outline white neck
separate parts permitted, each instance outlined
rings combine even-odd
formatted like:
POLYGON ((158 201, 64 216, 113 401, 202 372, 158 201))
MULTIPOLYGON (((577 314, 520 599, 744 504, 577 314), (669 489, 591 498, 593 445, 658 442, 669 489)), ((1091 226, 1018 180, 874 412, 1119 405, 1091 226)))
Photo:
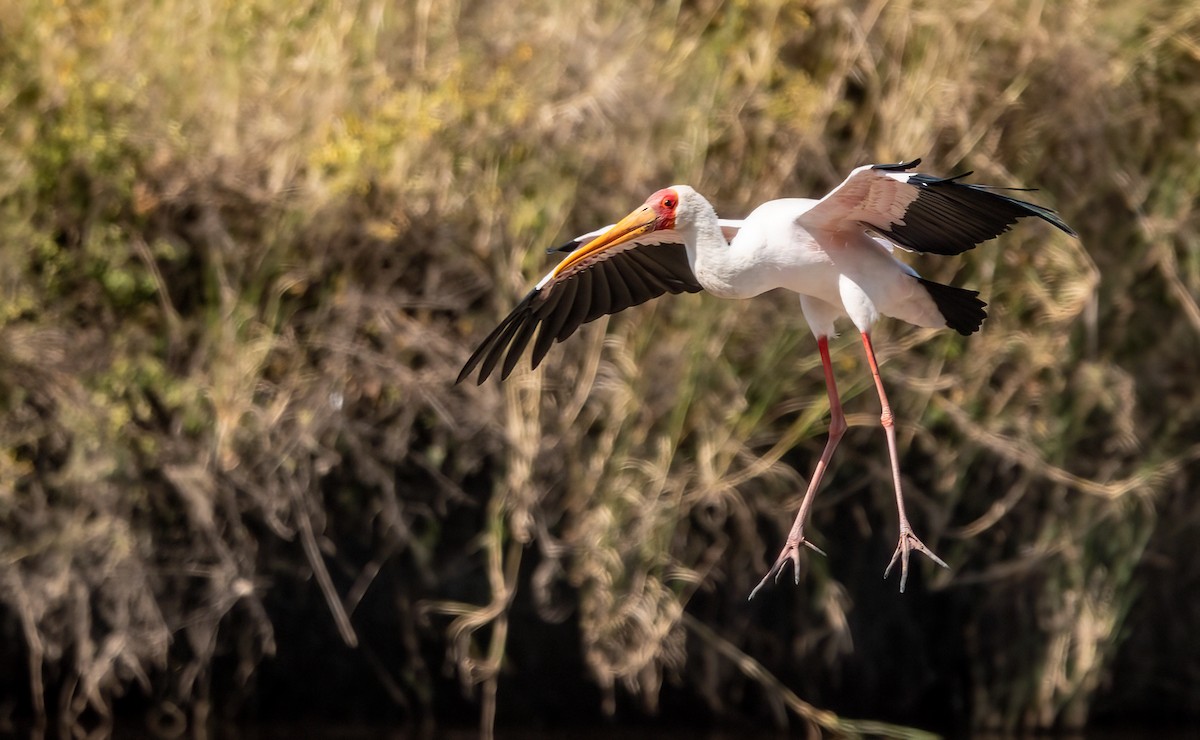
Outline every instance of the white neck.
POLYGON ((672 186, 681 195, 680 210, 677 214, 675 228, 682 238, 687 251, 689 262, 698 281, 707 291, 722 297, 737 297, 741 294, 730 281, 740 272, 737 266, 737 260, 724 236, 714 208, 702 195, 685 186, 672 186))

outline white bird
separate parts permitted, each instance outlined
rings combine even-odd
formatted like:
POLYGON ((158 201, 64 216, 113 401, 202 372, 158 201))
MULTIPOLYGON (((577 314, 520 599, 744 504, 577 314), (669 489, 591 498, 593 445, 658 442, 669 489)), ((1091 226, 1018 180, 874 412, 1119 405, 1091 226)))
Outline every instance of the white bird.
POLYGON ((966 336, 978 330, 987 314, 977 292, 927 281, 893 255, 893 245, 916 252, 955 256, 1007 231, 1019 218, 1038 217, 1074 237, 1075 232, 1049 209, 1002 194, 1003 188, 961 182, 970 172, 944 179, 910 171, 919 161, 861 166, 821 200, 791 198, 764 202, 743 221, 720 220, 708 201, 688 185, 677 185, 659 190, 617 224, 576 238, 557 250, 570 252, 481 343, 462 368, 458 383, 480 367, 478 383, 485 381, 503 357, 501 380, 509 375, 529 342, 533 339, 532 366, 536 368, 554 342, 564 340, 583 324, 665 294, 706 291, 724 298, 749 298, 779 287, 798 293, 802 312, 816 339, 824 370, 831 415, 828 438, 782 551, 750 599, 791 561, 798 584, 800 545, 822 552, 805 538, 804 530, 820 481, 847 426, 834 380, 828 346, 836 321, 846 316, 859 331, 880 400, 891 465, 900 529, 897 547, 883 577, 901 561, 900 592, 906 585, 910 550, 921 551, 942 567, 949 567, 916 537, 905 513, 894 419, 878 370, 869 330, 882 314, 924 327, 949 327, 966 336))

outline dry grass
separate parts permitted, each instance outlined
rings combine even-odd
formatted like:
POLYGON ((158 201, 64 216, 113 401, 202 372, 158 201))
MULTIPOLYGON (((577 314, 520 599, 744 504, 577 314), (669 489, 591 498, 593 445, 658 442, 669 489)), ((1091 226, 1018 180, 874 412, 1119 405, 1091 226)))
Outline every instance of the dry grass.
MULTIPOLYGON (((55 716, 64 729, 108 723, 116 696, 140 684, 161 716, 207 722, 217 662, 243 687, 276 649, 282 585, 311 581, 333 623, 408 717, 433 713, 435 673, 425 662, 442 644, 464 687, 479 686, 485 726, 504 703, 504 671, 516 671, 514 608, 576 628, 579 654, 610 713, 627 694, 652 713, 668 679, 720 717, 797 717, 833 732, 899 730, 844 723, 798 697, 849 692, 839 675, 870 662, 860 695, 888 680, 944 681, 948 654, 970 661, 957 697, 977 729, 1080 727, 1100 694, 1118 706, 1197 701, 1182 679, 1200 669, 1200 654, 1185 651, 1200 573, 1188 555, 1200 472, 1200 224, 1194 206, 1200 195, 1200 13, 1188 3, 979 2, 700 2, 684 4, 331 4, 3 1, 0 57, 0 401, 0 600, 8 614, 5 659, 26 666, 33 712, 55 716), (830 561, 809 559, 800 590, 750 612, 741 603, 783 537, 827 423, 823 386, 808 333, 785 295, 738 305, 690 295, 597 323, 555 350, 542 370, 478 388, 449 384, 474 343, 547 266, 542 247, 611 220, 663 183, 690 181, 731 217, 770 197, 821 193, 857 164, 915 156, 935 173, 974 169, 980 182, 1033 186, 1082 233, 1078 243, 1029 225, 958 260, 921 262, 925 274, 980 289, 993 308, 984 332, 969 339, 885 323, 879 332, 919 532, 955 569, 918 574, 926 589, 903 599, 953 605, 954 634, 922 629, 894 605, 870 616, 891 539, 890 490, 868 377, 852 340, 833 348, 852 425, 814 519, 830 561), (396 650, 362 641, 360 605, 385 601, 396 650), (882 636, 899 630, 925 659, 906 665, 882 636), (1144 678, 1114 685, 1113 666, 1144 678)), ((901 691, 863 713, 912 717, 919 698, 901 691)))

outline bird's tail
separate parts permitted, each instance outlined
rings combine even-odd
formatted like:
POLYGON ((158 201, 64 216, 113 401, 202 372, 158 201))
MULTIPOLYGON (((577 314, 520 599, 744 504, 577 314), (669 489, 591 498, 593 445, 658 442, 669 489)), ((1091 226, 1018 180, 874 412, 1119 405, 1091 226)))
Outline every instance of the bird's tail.
POLYGON ((966 336, 978 331, 987 314, 984 308, 987 304, 978 298, 978 292, 937 283, 921 278, 916 278, 927 291, 945 320, 947 326, 966 336))

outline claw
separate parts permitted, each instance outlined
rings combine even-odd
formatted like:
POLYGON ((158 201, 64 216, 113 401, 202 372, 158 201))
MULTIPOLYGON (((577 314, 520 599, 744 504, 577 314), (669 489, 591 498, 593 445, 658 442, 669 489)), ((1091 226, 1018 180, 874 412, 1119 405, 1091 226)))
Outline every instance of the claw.
POLYGON ((799 542, 789 542, 785 545, 777 559, 771 568, 749 595, 748 601, 752 600, 758 592, 772 580, 777 584, 782 574, 783 566, 789 562, 792 563, 795 584, 799 585, 800 574, 799 570, 800 564, 800 545, 803 545, 825 557, 825 552, 807 540, 801 538, 799 542))
POLYGON ((822 550, 809 541, 805 540, 800 543, 824 557, 828 557, 826 553, 822 550))
POLYGON ((917 538, 910 528, 902 528, 897 547, 884 573, 884 579, 888 578, 898 559, 901 563, 901 571, 900 592, 904 593, 908 575, 909 554, 912 549, 924 554, 937 564, 944 568, 950 567, 917 538))

